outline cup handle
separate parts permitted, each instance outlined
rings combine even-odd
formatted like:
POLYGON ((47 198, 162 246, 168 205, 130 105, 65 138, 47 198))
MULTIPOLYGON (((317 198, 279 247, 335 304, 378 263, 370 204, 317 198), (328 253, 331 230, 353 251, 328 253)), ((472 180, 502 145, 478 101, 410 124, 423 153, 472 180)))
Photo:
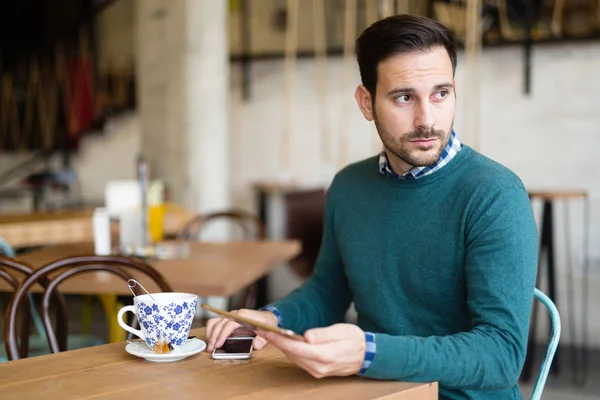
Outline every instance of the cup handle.
POLYGON ((123 322, 123 315, 127 312, 131 312, 136 314, 136 307, 132 305, 128 305, 121 308, 118 313, 117 317, 117 321, 120 326, 126 331, 131 333, 137 336, 143 340, 145 340, 145 337, 142 331, 135 329, 128 325, 123 322))

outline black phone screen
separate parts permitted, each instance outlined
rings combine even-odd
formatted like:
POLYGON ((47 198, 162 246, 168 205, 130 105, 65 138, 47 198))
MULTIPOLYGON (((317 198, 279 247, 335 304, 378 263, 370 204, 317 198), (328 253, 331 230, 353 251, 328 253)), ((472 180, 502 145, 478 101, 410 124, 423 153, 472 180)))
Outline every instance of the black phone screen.
POLYGON ((222 347, 214 350, 215 354, 245 354, 251 351, 253 339, 249 338, 248 339, 244 338, 245 339, 226 339, 222 347))

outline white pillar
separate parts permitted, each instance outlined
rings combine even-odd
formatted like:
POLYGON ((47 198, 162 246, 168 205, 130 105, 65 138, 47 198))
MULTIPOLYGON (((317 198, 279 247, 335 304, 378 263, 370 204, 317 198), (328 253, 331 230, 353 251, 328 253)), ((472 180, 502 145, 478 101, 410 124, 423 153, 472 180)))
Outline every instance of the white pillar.
POLYGON ((203 210, 221 209, 230 205, 229 151, 228 129, 229 51, 227 24, 228 1, 207 0, 185 0, 187 4, 187 18, 186 91, 188 151, 187 168, 191 183, 189 205, 192 209, 203 210))
MULTIPOLYGON (((136 0, 137 43, 138 106, 141 129, 141 149, 150 162, 152 177, 164 179, 169 189, 170 199, 192 212, 201 213, 230 208, 229 145, 228 135, 229 47, 227 20, 228 2, 219 0, 136 0)), ((226 239, 228 233, 224 226, 209 230, 209 239, 226 239)))
POLYGON ((226 1, 200 0, 137 0, 138 106, 142 132, 141 149, 151 162, 152 176, 165 179, 172 200, 195 212, 205 212, 230 207, 228 117, 228 100, 229 58, 226 1))

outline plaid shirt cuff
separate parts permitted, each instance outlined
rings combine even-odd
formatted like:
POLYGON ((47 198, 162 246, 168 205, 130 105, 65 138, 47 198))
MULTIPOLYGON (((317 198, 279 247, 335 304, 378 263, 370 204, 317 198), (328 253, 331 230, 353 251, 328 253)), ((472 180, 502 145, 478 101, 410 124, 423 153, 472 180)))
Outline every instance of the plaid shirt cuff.
POLYGON ((282 327, 281 320, 281 314, 277 308, 268 305, 260 308, 259 311, 267 311, 271 312, 277 317, 278 321, 278 327, 282 327))
POLYGON ((359 376, 363 376, 367 370, 370 366, 375 356, 376 351, 376 347, 375 336, 372 332, 365 332, 366 348, 364 360, 361 369, 358 373, 359 376))

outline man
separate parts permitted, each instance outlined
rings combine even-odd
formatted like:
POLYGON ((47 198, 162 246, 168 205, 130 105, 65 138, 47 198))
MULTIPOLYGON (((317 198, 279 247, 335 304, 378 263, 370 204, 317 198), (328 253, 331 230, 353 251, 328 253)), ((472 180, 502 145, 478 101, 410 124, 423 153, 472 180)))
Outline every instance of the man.
MULTIPOLYGON (((437 22, 423 17, 403 15, 380 20, 364 31, 357 41, 357 56, 362 82, 354 94, 365 119, 374 121, 385 150, 380 155, 346 167, 337 174, 327 194, 322 245, 313 276, 299 289, 261 311, 239 310, 239 314, 275 325, 280 325, 305 335, 307 344, 260 331, 253 346, 260 350, 268 341, 282 350, 289 359, 316 377, 358 375, 376 379, 395 379, 405 381, 439 381, 441 399, 521 399, 518 380, 524 361, 537 264, 537 230, 528 195, 520 179, 509 170, 462 144, 453 129, 456 99, 455 90, 456 49, 451 32, 437 22), (352 301, 358 314, 357 326, 341 323, 352 301)), ((210 319, 207 328, 208 350, 220 346, 238 324, 222 319, 210 319)))

